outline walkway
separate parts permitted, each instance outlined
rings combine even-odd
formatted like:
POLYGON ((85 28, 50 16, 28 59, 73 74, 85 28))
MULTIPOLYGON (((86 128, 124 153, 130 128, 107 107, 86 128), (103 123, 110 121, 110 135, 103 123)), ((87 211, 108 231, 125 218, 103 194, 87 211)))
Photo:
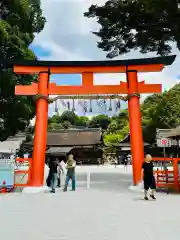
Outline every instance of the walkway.
POLYGON ((85 168, 78 170, 78 183, 79 187, 76 192, 67 192, 65 193, 58 191, 54 194, 46 193, 35 194, 29 195, 16 193, 9 195, 0 195, 0 208, 1 238, 8 240, 19 240, 21 239, 32 240, 109 240, 124 239, 129 240, 133 239, 142 240, 170 240, 179 240, 180 222, 179 224, 180 214, 180 210, 179 206, 180 196, 160 194, 157 195, 157 201, 152 201, 146 202, 142 200, 141 193, 133 192, 129 191, 127 186, 131 180, 128 173, 123 173, 124 170, 108 168, 91 169, 92 175, 92 186, 91 190, 85 190, 85 168), (119 176, 122 182, 119 180, 116 185, 114 184, 119 176), (108 182, 108 187, 104 187, 104 181, 108 182))

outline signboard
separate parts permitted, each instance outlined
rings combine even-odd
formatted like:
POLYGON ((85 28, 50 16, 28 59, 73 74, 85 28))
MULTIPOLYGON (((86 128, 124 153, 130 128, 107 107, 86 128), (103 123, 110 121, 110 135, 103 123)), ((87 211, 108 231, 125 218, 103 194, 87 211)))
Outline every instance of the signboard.
POLYGON ((157 139, 157 146, 160 147, 166 147, 179 146, 180 148, 180 140, 172 139, 164 138, 160 138, 162 139, 157 139))

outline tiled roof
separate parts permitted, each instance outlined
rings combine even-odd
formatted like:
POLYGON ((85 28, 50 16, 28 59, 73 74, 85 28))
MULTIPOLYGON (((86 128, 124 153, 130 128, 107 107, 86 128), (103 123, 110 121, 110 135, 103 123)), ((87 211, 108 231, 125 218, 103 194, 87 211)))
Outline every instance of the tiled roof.
POLYGON ((0 152, 3 153, 11 153, 11 152, 13 153, 17 150, 15 149, 19 149, 21 142, 15 141, 10 141, 6 140, 8 141, 0 142, 0 152))
POLYGON ((13 153, 18 149, 19 149, 20 146, 23 140, 25 140, 25 138, 26 138, 24 134, 18 134, 13 137, 9 137, 6 141, 0 142, 0 152, 3 153, 9 153, 13 152, 13 153))
POLYGON ((173 129, 157 129, 156 132, 156 139, 167 138, 172 130, 173 129))
POLYGON ((72 147, 51 147, 45 152, 48 154, 64 154, 69 153, 72 149, 72 147))
POLYGON ((180 137, 180 126, 176 127, 178 128, 170 129, 168 136, 169 137, 180 137))
MULTIPOLYGON (((48 132, 47 135, 47 146, 78 146, 93 145, 100 144, 101 142, 101 138, 102 134, 100 129, 68 129, 66 130, 58 130, 58 132, 48 132)), ((32 145, 32 142, 30 142, 26 144, 28 145, 32 145)))

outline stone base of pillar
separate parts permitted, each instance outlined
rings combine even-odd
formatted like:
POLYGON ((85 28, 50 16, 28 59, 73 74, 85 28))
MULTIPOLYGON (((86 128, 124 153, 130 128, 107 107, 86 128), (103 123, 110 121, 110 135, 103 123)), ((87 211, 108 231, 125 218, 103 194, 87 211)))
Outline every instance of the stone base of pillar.
POLYGON ((135 192, 144 192, 143 184, 142 183, 138 183, 140 184, 134 185, 129 186, 129 190, 135 192))

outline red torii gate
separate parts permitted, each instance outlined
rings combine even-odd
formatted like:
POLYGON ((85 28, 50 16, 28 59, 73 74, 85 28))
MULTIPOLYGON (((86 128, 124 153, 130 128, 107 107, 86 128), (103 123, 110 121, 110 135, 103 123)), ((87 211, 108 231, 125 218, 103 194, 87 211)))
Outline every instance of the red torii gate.
POLYGON ((36 119, 34 143, 31 186, 43 186, 46 144, 47 132, 48 106, 48 95, 68 95, 111 94, 128 94, 129 123, 130 129, 131 146, 133 170, 133 183, 136 185, 139 181, 141 177, 141 166, 144 156, 144 149, 141 124, 141 119, 139 97, 138 95, 142 93, 161 93, 161 84, 145 84, 145 82, 138 82, 138 72, 161 72, 166 65, 171 65, 175 59, 175 56, 170 56, 166 57, 162 57, 141 59, 101 61, 78 61, 74 62, 66 61, 43 61, 25 60, 21 62, 16 62, 14 65, 14 72, 18 74, 39 74, 39 79, 38 83, 34 83, 25 86, 21 85, 16 86, 15 91, 15 95, 38 95, 36 102, 36 119), (127 82, 122 82, 118 85, 113 85, 109 86, 105 85, 93 85, 93 73, 126 73, 127 78, 127 82), (49 83, 49 78, 50 74, 68 74, 66 73, 75 74, 82 74, 82 86, 58 86, 54 83, 49 83))

